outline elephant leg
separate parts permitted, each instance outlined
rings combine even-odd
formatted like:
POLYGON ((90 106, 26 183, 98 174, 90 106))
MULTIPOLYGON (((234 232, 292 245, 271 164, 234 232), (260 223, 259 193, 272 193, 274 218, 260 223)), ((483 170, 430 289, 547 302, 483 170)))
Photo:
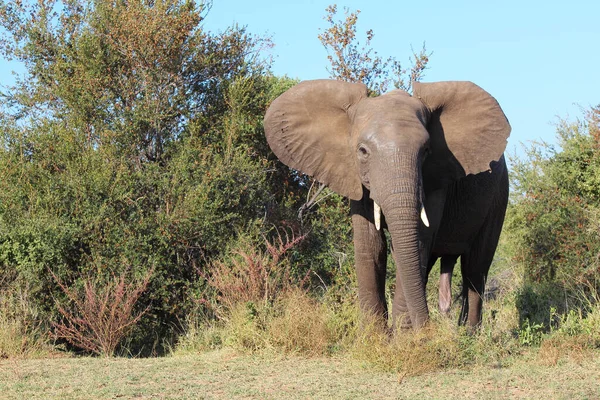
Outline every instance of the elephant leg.
POLYGON ((461 269, 463 277, 463 303, 459 323, 465 324, 472 329, 477 327, 481 322, 481 318, 482 306, 486 280, 498 243, 504 219, 507 200, 507 196, 501 196, 498 202, 492 207, 484 223, 471 247, 467 253, 462 255, 461 262, 461 269))
POLYGON ((487 273, 489 266, 485 267, 485 263, 478 262, 478 255, 471 254, 462 256, 461 268, 463 277, 462 302, 462 307, 459 319, 459 324, 466 325, 471 329, 477 328, 481 321, 481 313, 487 273))
POLYGON ((439 293, 439 308, 440 312, 444 315, 448 315, 451 305, 451 283, 453 271, 456 262, 459 256, 457 255, 450 255, 448 256, 443 256, 441 260, 440 272, 439 293))
POLYGON ((380 317, 383 321, 387 321, 388 311, 385 296, 385 286, 387 255, 387 247, 383 229, 377 230, 373 222, 373 210, 372 201, 368 200, 360 201, 351 201, 351 209, 354 238, 355 266, 357 274, 359 303, 362 312, 380 317))
POLYGON ((428 283, 428 278, 430 273, 433 268, 433 267, 439 258, 439 256, 435 254, 431 254, 429 258, 427 267, 426 274, 424 279, 426 284, 428 283))
POLYGON ((399 280, 397 276, 396 281, 396 286, 393 299, 393 308, 394 312, 393 316, 392 327, 393 329, 400 328, 401 330, 410 329, 412 326, 412 324, 406 299, 404 292, 398 284, 399 280))

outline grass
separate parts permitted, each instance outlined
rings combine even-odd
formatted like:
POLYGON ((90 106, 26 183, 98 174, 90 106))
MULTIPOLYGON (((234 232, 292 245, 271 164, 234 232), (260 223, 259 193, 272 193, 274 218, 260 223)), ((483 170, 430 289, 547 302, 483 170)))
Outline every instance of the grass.
MULTIPOLYGON (((15 338, 14 344, 4 343, 5 348, 15 348, 0 357, 0 398, 16 399, 175 398, 258 398, 262 399, 329 398, 441 398, 445 399, 576 398, 600 398, 600 307, 593 307, 585 314, 573 312, 564 316, 551 332, 545 332, 532 325, 519 326, 519 313, 514 299, 518 292, 510 290, 486 302, 483 327, 477 334, 469 335, 456 325, 456 314, 449 320, 432 311, 432 321, 424 330, 404 332, 391 338, 370 324, 359 324, 355 305, 350 302, 337 302, 327 298, 316 300, 304 290, 288 290, 272 302, 242 302, 228 309, 227 318, 215 325, 193 327, 168 357, 138 359, 128 358, 54 357, 28 352, 20 337, 25 331, 18 326, 3 325, 5 331, 0 338, 15 338)), ((549 313, 548 320, 556 320, 556 316, 549 313)))
MULTIPOLYGON (((600 348, 600 303, 590 303, 588 313, 557 314, 545 301, 536 306, 537 320, 529 321, 518 306, 518 300, 523 298, 522 274, 505 267, 497 270, 490 280, 495 295, 486 299, 482 326, 476 334, 470 334, 456 324, 460 304, 454 304, 450 319, 437 313, 437 276, 439 272, 434 269, 428 291, 432 319, 426 328, 416 331, 408 331, 391 337, 374 324, 360 323, 355 299, 345 294, 341 303, 336 296, 327 296, 316 300, 307 291, 288 288, 272 302, 256 301, 239 302, 228 308, 223 320, 193 327, 175 349, 175 354, 198 353, 226 347, 248 354, 268 352, 277 355, 326 356, 350 358, 376 369, 409 377, 444 371, 485 366, 509 367, 531 351, 539 352, 541 361, 549 366, 558 365, 566 359, 577 359, 600 348)), ((460 291, 460 271, 454 281, 454 294, 460 291)))
POLYGON ((566 359, 553 366, 543 363, 534 352, 524 356, 508 367, 482 366, 466 369, 453 369, 411 377, 391 372, 383 372, 351 359, 326 357, 306 358, 295 356, 276 357, 262 354, 244 354, 227 349, 197 354, 145 359, 107 358, 89 358, 0 360, 0 394, 6 399, 48 399, 145 398, 218 399, 241 398, 251 399, 362 398, 501 399, 522 398, 557 399, 600 398, 600 351, 579 359, 566 359))
MULTIPOLYGON (((486 300, 483 325, 477 333, 469 334, 456 324, 460 304, 455 304, 450 319, 436 313, 438 272, 434 269, 427 289, 432 320, 425 328, 391 336, 375 323, 360 322, 352 285, 334 286, 317 298, 291 280, 278 261, 285 244, 280 237, 279 246, 268 252, 239 252, 237 258, 218 268, 215 282, 220 296, 230 293, 233 297, 212 309, 216 318, 190 317, 190 327, 168 357, 143 359, 78 357, 33 359, 37 354, 27 352, 36 337, 21 325, 0 325, 0 397, 17 398, 353 398, 600 398, 600 303, 595 296, 584 309, 560 313, 552 305, 553 297, 541 297, 533 291, 525 291, 521 274, 507 267, 495 269, 490 281, 497 281, 495 296, 486 300), (249 298, 236 298, 240 290, 254 295, 249 298), (246 272, 244 265, 253 267, 246 272)), ((454 278, 454 294, 459 292, 460 276, 454 278)), ((17 321, 4 311, 5 321, 17 321)))
POLYGON ((20 321, 16 321, 5 317, 4 315, 0 314, 0 359, 7 358, 29 358, 49 355, 52 351, 50 346, 44 344, 42 340, 39 340, 39 332, 35 332, 31 329, 24 326, 20 321))
MULTIPOLYGON (((392 338, 375 323, 360 323, 356 300, 348 289, 333 288, 321 298, 315 299, 305 290, 294 288, 287 284, 272 301, 264 302, 262 292, 252 300, 233 302, 220 313, 221 320, 206 323, 206 319, 198 325, 193 325, 175 349, 178 354, 195 353, 226 347, 249 353, 269 351, 276 354, 312 356, 348 356, 358 361, 367 363, 381 370, 400 373, 406 376, 414 376, 437 371, 486 363, 504 363, 509 356, 521 352, 523 347, 519 340, 519 315, 515 305, 515 290, 506 290, 501 296, 487 301, 483 328, 475 335, 468 335, 463 327, 457 327, 459 304, 455 304, 451 318, 443 317, 436 312, 436 307, 432 306, 432 321, 424 330, 403 332, 392 338)), ((437 305, 437 278, 439 271, 434 270, 431 275, 436 278, 429 285, 429 304, 437 305)), ((506 281, 517 279, 518 274, 503 274, 506 281)), ((454 294, 459 292, 460 278, 456 278, 454 294)), ((233 269, 218 269, 220 274, 229 274, 233 269)), ((509 281, 502 286, 514 288, 519 286, 509 281)), ((535 339, 541 338, 536 330, 535 339)), ((246 279, 246 283, 258 280, 246 279)))
POLYGON ((11 358, 33 358, 49 356, 53 356, 56 352, 52 345, 48 343, 48 336, 45 329, 38 323, 32 322, 36 320, 35 310, 30 306, 30 302, 27 291, 14 290, 9 293, 5 290, 0 290, 0 359, 11 358))

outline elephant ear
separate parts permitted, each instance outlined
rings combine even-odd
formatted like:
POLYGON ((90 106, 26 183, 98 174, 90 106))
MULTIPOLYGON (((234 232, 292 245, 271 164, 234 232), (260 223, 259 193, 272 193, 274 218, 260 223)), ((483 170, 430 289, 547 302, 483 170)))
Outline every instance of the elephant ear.
POLYGON ((434 186, 443 186, 466 175, 489 171, 491 163, 500 159, 505 149, 511 129, 510 124, 495 98, 478 86, 470 82, 450 81, 446 82, 426 83, 414 82, 413 87, 413 96, 420 99, 430 112, 427 127, 430 134, 430 144, 432 156, 428 157, 428 169, 436 171, 429 175, 436 176, 437 182, 432 182, 434 186))
POLYGON ((306 174, 313 176, 336 192, 352 199, 358 200, 362 198, 362 186, 355 160, 354 149, 350 142, 351 120, 356 104, 367 96, 366 86, 359 83, 350 83, 332 80, 304 81, 293 87, 274 100, 266 113, 264 120, 264 127, 267 140, 275 155, 285 164, 306 174))

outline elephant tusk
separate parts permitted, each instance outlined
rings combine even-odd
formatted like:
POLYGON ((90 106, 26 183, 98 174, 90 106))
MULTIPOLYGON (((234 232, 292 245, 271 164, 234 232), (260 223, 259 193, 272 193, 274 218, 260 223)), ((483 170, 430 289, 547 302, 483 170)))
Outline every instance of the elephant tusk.
POLYGON ((381 210, 380 206, 377 203, 373 202, 374 204, 374 218, 375 226, 377 230, 380 230, 381 210))
POLYGON ((423 205, 421 211, 420 216, 423 223, 426 227, 429 227, 429 223, 428 218, 426 213, 425 208, 423 205))

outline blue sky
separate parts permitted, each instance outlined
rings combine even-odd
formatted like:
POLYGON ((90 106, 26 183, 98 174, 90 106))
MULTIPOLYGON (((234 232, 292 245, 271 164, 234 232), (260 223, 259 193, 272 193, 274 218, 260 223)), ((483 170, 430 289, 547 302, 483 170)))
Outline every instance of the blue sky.
MULTIPOLYGON (((600 68, 600 0, 547 1, 507 0, 494 2, 482 1, 438 1, 349 0, 337 2, 340 12, 345 5, 352 10, 361 9, 358 24, 359 34, 371 28, 376 34, 372 46, 382 56, 393 56, 403 62, 408 62, 412 46, 418 50, 425 41, 428 50, 433 52, 424 81, 471 80, 496 97, 510 120, 513 129, 507 151, 521 153, 519 143, 541 139, 554 142, 557 117, 574 119, 582 117, 581 109, 600 104, 600 77, 595 74, 600 68)), ((271 35, 275 46, 271 51, 274 60, 273 73, 303 79, 328 78, 326 52, 316 37, 328 24, 322 19, 331 0, 215 0, 204 24, 206 29, 214 31, 223 30, 234 23, 247 26, 251 33, 271 35)), ((0 82, 6 84, 12 81, 9 72, 15 66, 0 60, 0 82)))
MULTIPOLYGON (((381 56, 393 56, 403 62, 408 60, 412 46, 418 50, 425 41, 428 50, 433 52, 424 81, 469 80, 479 85, 496 97, 508 117, 513 129, 507 151, 521 153, 519 143, 539 139, 554 142, 557 117, 573 119, 582 117, 581 109, 600 104, 600 76, 596 75, 600 67, 600 0, 545 1, 514 0, 492 1, 438 1, 349 0, 337 2, 339 15, 344 6, 361 10, 358 21, 358 32, 374 29, 373 47, 381 56)), ((215 0, 204 26, 211 30, 221 29, 235 22, 247 26, 252 33, 272 35, 275 46, 272 52, 274 58, 273 73, 304 79, 327 78, 327 53, 316 37, 328 24, 322 19, 331 0, 215 0)))

